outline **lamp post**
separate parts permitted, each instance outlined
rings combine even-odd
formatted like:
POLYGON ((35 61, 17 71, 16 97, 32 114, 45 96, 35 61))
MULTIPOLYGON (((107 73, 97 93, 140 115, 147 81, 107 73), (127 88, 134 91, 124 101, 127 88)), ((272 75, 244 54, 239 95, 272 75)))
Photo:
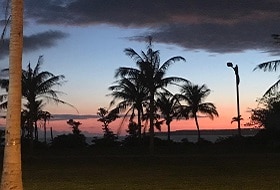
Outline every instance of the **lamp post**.
POLYGON ((241 132, 240 121, 241 117, 240 112, 239 95, 239 86, 240 80, 238 70, 238 65, 232 66, 234 65, 230 62, 228 62, 227 65, 227 67, 231 67, 234 70, 236 78, 236 84, 237 100, 237 114, 238 130, 238 135, 241 136, 241 132))

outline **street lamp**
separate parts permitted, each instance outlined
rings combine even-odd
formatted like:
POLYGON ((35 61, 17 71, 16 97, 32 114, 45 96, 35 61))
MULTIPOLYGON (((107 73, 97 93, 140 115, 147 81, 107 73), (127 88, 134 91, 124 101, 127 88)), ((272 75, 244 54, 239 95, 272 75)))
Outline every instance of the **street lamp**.
POLYGON ((227 67, 231 67, 234 70, 236 78, 236 84, 237 100, 237 114, 238 130, 238 135, 241 136, 241 130, 240 123, 241 117, 240 112, 239 97, 239 86, 240 80, 238 70, 238 65, 232 66, 234 65, 230 62, 228 62, 227 65, 227 67))

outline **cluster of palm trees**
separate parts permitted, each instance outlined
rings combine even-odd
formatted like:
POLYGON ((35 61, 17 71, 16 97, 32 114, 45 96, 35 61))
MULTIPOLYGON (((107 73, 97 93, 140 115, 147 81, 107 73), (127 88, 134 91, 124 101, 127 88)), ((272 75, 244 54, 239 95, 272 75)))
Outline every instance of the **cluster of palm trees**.
MULTIPOLYGON (((26 70, 22 70, 22 90, 23 104, 23 108, 21 112, 21 134, 22 138, 28 138, 32 144, 33 140, 38 140, 38 122, 39 120, 43 121, 44 133, 44 140, 46 143, 46 122, 52 117, 49 111, 43 110, 44 106, 50 101, 57 103, 67 104, 73 106, 58 98, 58 96, 61 92, 53 89, 54 87, 59 86, 64 82, 64 75, 55 75, 47 71, 41 71, 41 69, 43 58, 44 57, 40 56, 36 65, 33 70, 29 62, 26 70)), ((9 78, 0 78, 0 87, 8 92, 9 84, 9 78)), ((0 108, 3 109, 7 107, 7 93, 5 93, 0 95, 1 102, 0 103, 0 108)), ((9 72, 9 69, 3 69, 2 73, 9 72)))
MULTIPOLYGON (((205 85, 200 86, 192 84, 190 81, 181 77, 167 77, 167 71, 170 65, 178 61, 186 61, 182 56, 176 56, 171 58, 161 64, 160 59, 160 54, 158 50, 154 51, 152 48, 151 38, 150 40, 146 52, 142 51, 140 55, 134 50, 130 48, 124 50, 125 54, 134 59, 137 67, 136 68, 128 67, 121 67, 116 70, 115 76, 117 79, 114 84, 108 88, 112 91, 110 95, 114 97, 111 104, 116 104, 116 107, 121 111, 125 112, 125 116, 131 115, 129 121, 132 123, 137 111, 138 138, 141 138, 142 130, 142 121, 146 119, 149 120, 150 152, 153 152, 154 146, 154 128, 159 126, 165 121, 168 127, 168 140, 170 140, 170 123, 175 118, 194 118, 199 132, 198 117, 197 113, 200 112, 209 116, 213 119, 218 113, 213 103, 204 103, 205 98, 209 95, 210 91, 205 85), (173 94, 166 88, 170 85, 174 85, 179 86, 181 93, 173 94), (187 104, 182 104, 183 101, 187 104)), ((198 131, 198 138, 201 139, 200 134, 198 131)))

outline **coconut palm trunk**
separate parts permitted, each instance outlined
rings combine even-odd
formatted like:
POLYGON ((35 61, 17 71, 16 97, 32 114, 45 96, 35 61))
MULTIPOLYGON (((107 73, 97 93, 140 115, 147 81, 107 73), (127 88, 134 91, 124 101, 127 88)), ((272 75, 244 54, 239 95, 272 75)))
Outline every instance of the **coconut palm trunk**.
POLYGON ((170 129, 171 127, 170 126, 171 122, 167 121, 166 123, 167 127, 167 138, 169 143, 171 141, 170 134, 171 133, 170 129))
POLYGON ((9 77, 10 81, 9 85, 8 98, 8 108, 6 120, 5 146, 4 155, 2 176, 1 183, 1 190, 23 190, 22 179, 21 154, 21 134, 20 132, 21 112, 22 84, 21 86, 22 66, 22 61, 23 39, 23 0, 11 0, 11 13, 12 17, 11 21, 10 44, 9 77))
POLYGON ((46 130, 46 119, 44 119, 44 127, 43 125, 44 129, 44 143, 47 144, 46 130))
POLYGON ((155 107, 154 94, 156 94, 152 91, 150 91, 151 93, 150 98, 149 102, 150 101, 149 105, 150 107, 150 111, 149 116, 150 126, 149 131, 150 139, 149 150, 151 155, 155 154, 154 153, 154 119, 155 107))
POLYGON ((138 122, 137 120, 138 124, 137 122, 138 128, 138 134, 139 142, 141 142, 142 132, 142 127, 141 116, 141 112, 139 108, 137 111, 138 113, 137 114, 137 118, 138 122))
POLYGON ((198 138, 198 142, 199 142, 201 138, 199 125, 198 120, 196 113, 194 113, 194 117, 197 129, 198 138))

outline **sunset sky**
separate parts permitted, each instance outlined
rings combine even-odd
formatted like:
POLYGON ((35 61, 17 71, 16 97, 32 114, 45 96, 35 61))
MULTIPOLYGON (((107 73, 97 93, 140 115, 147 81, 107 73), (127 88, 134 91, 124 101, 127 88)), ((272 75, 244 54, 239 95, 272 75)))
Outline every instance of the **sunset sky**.
MULTIPOLYGON (((58 90, 65 92, 60 98, 74 105, 79 110, 79 114, 72 108, 65 105, 50 105, 44 108, 55 116, 49 125, 65 131, 71 131, 65 120, 71 118, 82 122, 81 128, 82 132, 101 133, 101 123, 97 123, 93 118, 99 107, 108 107, 112 97, 106 95, 110 93, 107 88, 115 82, 114 73, 119 66, 126 66, 135 67, 133 60, 125 55, 123 49, 130 47, 139 52, 146 49, 146 36, 152 36, 154 41, 153 48, 160 51, 162 63, 170 57, 179 55, 185 58, 187 62, 179 62, 171 66, 167 76, 181 76, 198 85, 206 84, 212 91, 207 101, 214 103, 218 110, 220 117, 213 120, 206 118, 200 118, 201 129, 218 129, 225 128, 236 129, 236 123, 231 124, 231 118, 237 116, 236 109, 236 92, 234 71, 226 66, 227 61, 238 65, 240 78, 240 98, 241 114, 244 119, 241 124, 248 122, 249 115, 248 110, 257 107, 256 99, 261 97, 266 90, 278 79, 278 73, 266 73, 259 70, 252 72, 256 65, 266 61, 279 59, 280 47, 274 42, 270 35, 280 32, 280 10, 280 1, 276 0, 259 1, 253 0, 222 1, 218 0, 205 1, 195 0, 100 0, 25 0, 24 46, 23 63, 25 69, 29 61, 34 68, 40 55, 44 56, 43 70, 49 71, 57 75, 64 74, 67 82, 58 90), (67 118, 65 114, 74 114, 67 118)), ((0 50, 0 69, 8 67, 8 42, 9 33, 7 32, 4 45, 0 50)), ((186 122, 175 122, 171 124, 172 130, 185 129, 195 129, 194 120, 186 122)), ((5 8, 6 0, 0 0, 0 21, 5 18, 5 8)), ((118 121, 110 125, 115 132, 119 125, 118 121)), ((167 130, 164 125, 163 130, 167 130)), ((2 33, 3 21, 1 27, 2 33)))

